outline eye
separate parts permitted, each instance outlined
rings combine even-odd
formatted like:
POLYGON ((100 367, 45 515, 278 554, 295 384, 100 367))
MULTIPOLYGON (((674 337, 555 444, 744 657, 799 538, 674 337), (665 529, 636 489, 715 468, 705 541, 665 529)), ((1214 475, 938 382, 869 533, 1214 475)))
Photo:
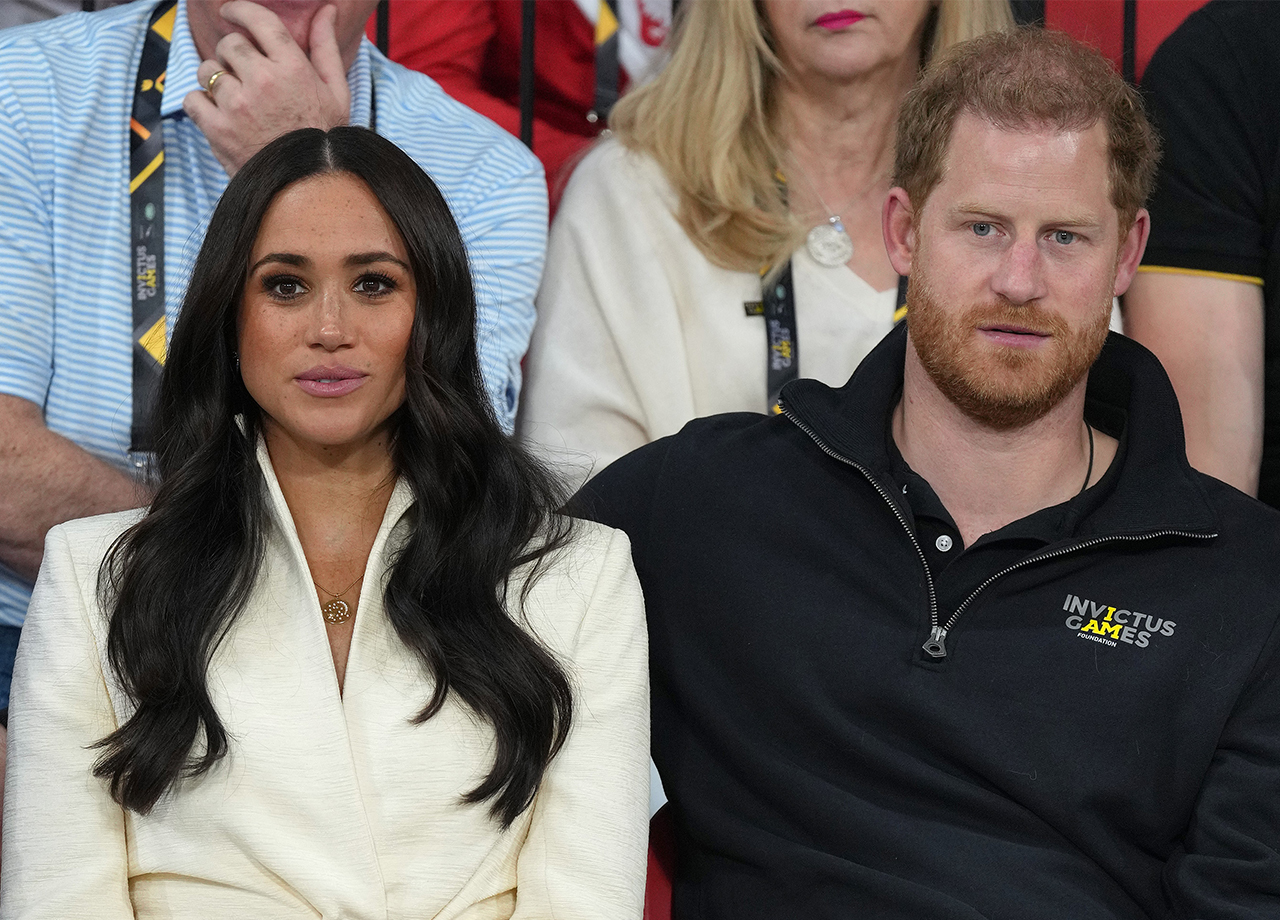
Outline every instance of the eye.
POLYGON ((982 237, 990 236, 994 231, 994 227, 989 223, 983 222, 976 222, 971 225, 972 232, 977 236, 982 237))
POLYGON ((377 296, 389 293, 395 290, 397 286, 394 280, 386 275, 378 273, 369 273, 361 276, 356 282, 354 288, 357 293, 368 296, 377 296))
POLYGON ((263 278, 262 283, 264 291, 275 298, 282 300, 291 300, 305 292, 305 287, 298 277, 288 275, 271 275, 263 278))
POLYGON ((1061 245, 1068 245, 1076 240, 1076 234, 1070 231, 1058 230, 1053 232, 1052 237, 1055 242, 1061 245))

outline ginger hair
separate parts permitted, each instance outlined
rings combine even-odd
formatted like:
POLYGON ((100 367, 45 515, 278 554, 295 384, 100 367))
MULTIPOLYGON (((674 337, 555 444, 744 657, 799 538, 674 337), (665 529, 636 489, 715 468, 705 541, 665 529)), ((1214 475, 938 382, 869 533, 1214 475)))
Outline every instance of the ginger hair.
POLYGON ((900 109, 897 127, 894 183, 905 190, 917 215, 942 176, 953 127, 960 113, 971 113, 1004 130, 1025 130, 1048 126, 1061 131, 1086 130, 1101 120, 1107 129, 1109 153, 1109 195, 1119 214, 1121 228, 1126 231, 1151 192, 1159 156, 1159 139, 1147 118, 1139 93, 1121 78, 1098 51, 1056 31, 1027 27, 1008 32, 987 34, 954 47, 939 57, 910 91, 900 109))

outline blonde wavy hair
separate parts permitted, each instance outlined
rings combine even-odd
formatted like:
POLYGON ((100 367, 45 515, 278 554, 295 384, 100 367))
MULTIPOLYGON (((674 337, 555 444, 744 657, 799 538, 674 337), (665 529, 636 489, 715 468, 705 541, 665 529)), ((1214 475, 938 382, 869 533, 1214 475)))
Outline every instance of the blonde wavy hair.
MULTIPOLYGON (((733 270, 757 270, 762 266, 778 266, 789 257, 805 233, 789 211, 775 178, 782 146, 774 130, 773 97, 782 66, 768 43, 762 15, 755 0, 686 0, 679 7, 670 60, 654 80, 625 95, 612 110, 609 126, 625 145, 654 157, 680 198, 677 219, 695 245, 713 264, 733 270)), ((925 62, 955 43, 992 31, 1014 28, 1008 0, 939 0, 925 62)))

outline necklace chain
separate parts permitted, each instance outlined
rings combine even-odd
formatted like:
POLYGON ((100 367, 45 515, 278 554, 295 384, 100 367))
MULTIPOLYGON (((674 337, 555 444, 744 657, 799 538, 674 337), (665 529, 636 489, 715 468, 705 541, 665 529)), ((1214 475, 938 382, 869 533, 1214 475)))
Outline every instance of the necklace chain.
POLYGON ((320 585, 313 579, 313 584, 322 592, 329 595, 335 599, 343 597, 353 587, 363 579, 363 573, 340 592, 332 592, 320 585))
POLYGON ((1091 478, 1094 464, 1094 437, 1092 428, 1086 421, 1086 429, 1088 437, 1089 450, 1088 461, 1085 479, 1079 494, 1083 494, 1087 489, 1091 478))
POLYGON ((790 156, 789 159, 794 170, 803 179, 805 183, 814 194, 827 215, 828 222, 842 222, 842 215, 879 180, 880 176, 873 176, 872 180, 851 197, 840 210, 833 210, 825 201, 818 188, 809 175, 800 165, 794 156, 790 156))

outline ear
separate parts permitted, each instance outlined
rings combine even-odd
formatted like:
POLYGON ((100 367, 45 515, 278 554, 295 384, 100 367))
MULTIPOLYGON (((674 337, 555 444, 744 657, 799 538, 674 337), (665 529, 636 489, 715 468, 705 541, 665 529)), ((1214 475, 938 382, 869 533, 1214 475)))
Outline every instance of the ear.
POLYGON ((906 191, 900 187, 894 187, 890 191, 882 209, 882 231, 889 260, 897 273, 904 276, 910 276, 916 240, 913 209, 906 191))
POLYGON ((1150 226, 1149 212, 1145 208, 1138 211, 1125 239, 1121 241, 1117 256, 1117 264, 1113 295, 1118 297, 1127 290, 1139 266, 1149 236, 1150 226))

